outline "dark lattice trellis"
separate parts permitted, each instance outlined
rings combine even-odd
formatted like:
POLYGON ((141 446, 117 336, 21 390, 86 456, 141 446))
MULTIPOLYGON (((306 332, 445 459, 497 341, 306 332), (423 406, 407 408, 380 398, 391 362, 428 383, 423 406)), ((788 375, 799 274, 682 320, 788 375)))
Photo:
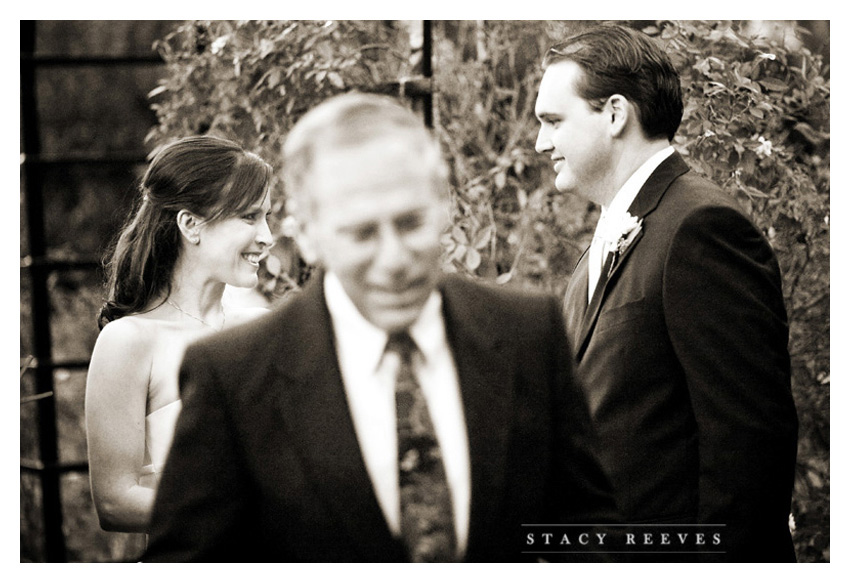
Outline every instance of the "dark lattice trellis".
MULTIPOLYGON (((38 454, 36 459, 21 457, 21 474, 35 475, 40 485, 40 519, 43 530, 43 560, 50 562, 65 562, 68 554, 63 521, 61 477, 69 473, 88 473, 88 463, 84 460, 60 461, 54 374, 58 370, 86 371, 89 363, 88 358, 56 359, 51 327, 51 304, 49 278, 52 274, 67 272, 96 272, 100 270, 101 256, 54 257, 49 254, 46 227, 45 197, 48 193, 44 177, 46 169, 112 166, 130 169, 145 162, 144 152, 126 154, 58 155, 43 151, 36 79, 37 73, 86 67, 104 70, 158 65, 163 63, 157 54, 134 56, 66 56, 40 55, 36 53, 37 21, 20 21, 21 119, 21 189, 29 251, 21 260, 21 273, 30 280, 29 306, 31 320, 32 354, 22 361, 22 375, 33 375, 34 392, 21 399, 21 407, 36 407, 38 454)), ((422 76, 370 90, 385 93, 394 93, 410 99, 422 108, 425 124, 433 126, 432 78, 432 33, 430 21, 423 21, 422 76)), ((22 556, 22 560, 42 560, 37 557, 22 556)))

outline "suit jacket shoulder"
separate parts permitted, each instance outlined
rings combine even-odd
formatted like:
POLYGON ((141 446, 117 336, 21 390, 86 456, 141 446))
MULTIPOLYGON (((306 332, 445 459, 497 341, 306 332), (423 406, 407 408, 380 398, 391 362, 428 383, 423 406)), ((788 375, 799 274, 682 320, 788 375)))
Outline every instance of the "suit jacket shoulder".
POLYGON ((646 183, 630 209, 631 214, 646 218, 646 229, 651 228, 672 235, 693 213, 708 212, 722 209, 739 215, 746 223, 753 222, 736 199, 716 184, 692 170, 678 153, 674 153, 671 157, 664 161, 646 183))
POLYGON ((542 324, 541 316, 546 315, 553 305, 557 310, 557 300, 553 296, 537 290, 521 290, 500 286, 490 282, 474 281, 458 276, 447 276, 441 285, 444 296, 444 302, 456 307, 465 316, 483 322, 488 322, 490 326, 503 326, 510 330, 519 323, 535 326, 542 324))

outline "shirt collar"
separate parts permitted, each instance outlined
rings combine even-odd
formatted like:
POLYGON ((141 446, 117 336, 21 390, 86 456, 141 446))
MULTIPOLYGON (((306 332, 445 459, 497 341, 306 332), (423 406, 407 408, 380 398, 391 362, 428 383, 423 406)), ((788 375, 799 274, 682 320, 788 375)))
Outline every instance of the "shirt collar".
MULTIPOLYGON (((339 350, 346 351, 355 347, 358 355, 363 359, 362 364, 370 371, 376 370, 382 358, 388 337, 387 332, 377 327, 365 319, 346 293, 338 277, 331 272, 326 272, 324 280, 325 296, 339 350)), ((410 327, 409 332, 426 362, 430 360, 429 356, 434 354, 446 340, 442 311, 442 298, 438 290, 433 290, 416 321, 410 327)))
POLYGON ((626 213, 642 187, 650 176, 661 163, 675 151, 671 145, 667 147, 655 153, 642 164, 629 178, 623 185, 607 208, 602 207, 602 216, 610 215, 622 214, 626 213))

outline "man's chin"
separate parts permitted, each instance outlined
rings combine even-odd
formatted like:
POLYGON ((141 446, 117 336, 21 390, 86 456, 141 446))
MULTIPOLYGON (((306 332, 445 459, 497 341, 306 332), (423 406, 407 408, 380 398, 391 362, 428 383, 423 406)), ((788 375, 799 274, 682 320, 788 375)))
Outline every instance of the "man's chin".
POLYGON ((386 306, 372 309, 367 318, 374 325, 389 333, 395 332, 409 328, 418 318, 424 305, 423 301, 416 304, 390 307, 386 306))

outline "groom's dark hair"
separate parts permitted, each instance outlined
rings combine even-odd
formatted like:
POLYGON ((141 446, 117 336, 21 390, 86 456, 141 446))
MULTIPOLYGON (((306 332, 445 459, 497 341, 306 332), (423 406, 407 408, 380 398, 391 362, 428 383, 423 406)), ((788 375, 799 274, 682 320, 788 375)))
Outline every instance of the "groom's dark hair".
POLYGON ((648 138, 665 137, 672 140, 681 122, 683 111, 683 100, 679 76, 665 52, 648 36, 638 31, 619 25, 602 23, 581 31, 549 49, 543 60, 543 69, 557 62, 570 61, 578 64, 583 73, 575 88, 577 94, 587 101, 593 109, 600 111, 608 98, 616 93, 622 95, 637 108, 640 124, 648 138))

